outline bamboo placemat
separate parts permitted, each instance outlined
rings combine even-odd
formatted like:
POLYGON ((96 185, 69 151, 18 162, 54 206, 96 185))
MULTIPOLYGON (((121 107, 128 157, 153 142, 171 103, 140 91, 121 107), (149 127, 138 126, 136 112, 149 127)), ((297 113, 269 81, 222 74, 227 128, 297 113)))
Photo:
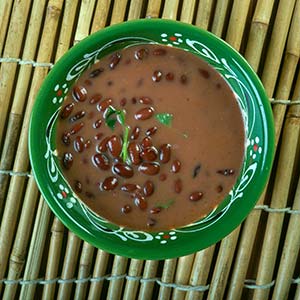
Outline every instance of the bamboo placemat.
POLYGON ((244 299, 267 300, 300 299, 300 144, 299 140, 300 128, 300 0, 131 0, 49 0, 0 0, 0 221, 0 299, 90 299, 141 299, 170 299, 174 300, 211 299, 244 299), (52 66, 71 46, 90 34, 106 26, 127 20, 146 17, 155 17, 181 20, 208 30, 227 41, 245 57, 262 80, 272 105, 276 128, 276 157, 269 183, 254 209, 242 225, 217 244, 191 255, 163 261, 145 261, 115 256, 93 247, 70 232, 53 215, 39 193, 29 163, 27 145, 27 137, 30 113, 39 87, 52 66))

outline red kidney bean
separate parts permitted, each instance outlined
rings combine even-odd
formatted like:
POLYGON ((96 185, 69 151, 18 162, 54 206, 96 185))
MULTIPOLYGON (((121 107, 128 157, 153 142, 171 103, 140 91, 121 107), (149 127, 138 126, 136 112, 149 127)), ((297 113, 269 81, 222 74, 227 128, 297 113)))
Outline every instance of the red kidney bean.
POLYGON ((97 148, 98 152, 106 152, 107 150, 107 146, 108 140, 111 138, 108 136, 104 138, 99 144, 97 148))
POLYGON ((137 100, 134 96, 131 100, 132 102, 132 104, 136 104, 137 102, 137 100))
POLYGON ((210 74, 207 70, 199 68, 198 70, 199 74, 205 78, 206 79, 208 79, 210 76, 210 74))
POLYGON ((180 81, 182 84, 186 84, 187 82, 187 76, 183 74, 182 76, 181 74, 180 81))
POLYGON ((152 140, 150 136, 148 136, 144 138, 143 139, 141 143, 141 144, 143 148, 143 149, 148 148, 152 146, 152 140))
POLYGON ((148 180, 149 181, 146 181, 143 188, 143 192, 146 197, 148 197, 152 195, 154 191, 154 185, 152 181, 148 180))
POLYGON ((177 194, 181 193, 182 189, 182 180, 180 179, 176 179, 174 183, 174 189, 177 194))
POLYGON ((126 104, 127 102, 127 99, 125 97, 120 100, 120 104, 123 108, 126 104))
POLYGON ((94 104, 98 102, 102 99, 102 95, 100 94, 96 94, 90 98, 89 102, 90 104, 94 104))
POLYGON ((157 70, 153 72, 152 79, 154 82, 160 82, 162 78, 162 72, 158 70, 157 70))
POLYGON ((223 186, 222 185, 218 185, 216 188, 217 193, 221 193, 223 190, 223 186))
POLYGON ((73 135, 77 133, 83 128, 84 124, 82 121, 81 123, 79 123, 73 126, 70 132, 71 135, 73 135))
POLYGON ((108 191, 112 190, 116 188, 118 184, 118 181, 116 177, 112 176, 106 178, 105 179, 102 183, 100 188, 103 190, 108 191))
POLYGON ((129 213, 129 211, 130 213, 132 209, 130 205, 125 205, 121 208, 121 212, 125 214, 129 213))
POLYGON ((160 165, 158 163, 150 162, 144 162, 139 166, 138 170, 142 173, 146 175, 155 175, 159 173, 160 169, 160 165))
POLYGON ((157 213, 161 212, 162 209, 159 207, 154 207, 150 209, 150 214, 159 214, 157 213))
POLYGON ((167 52, 166 49, 162 48, 157 48, 153 50, 152 54, 156 56, 162 56, 166 55, 167 52))
POLYGON ((146 135, 148 136, 151 136, 155 134, 158 128, 155 126, 150 128, 146 131, 146 135))
POLYGON ((62 134, 62 141, 64 144, 68 146, 68 144, 69 146, 71 142, 70 135, 71 135, 70 132, 66 132, 62 134))
POLYGON ((199 191, 195 192, 194 192, 190 194, 189 199, 191 201, 198 201, 203 197, 203 193, 199 191))
POLYGON ((84 117, 86 113, 83 109, 82 111, 77 112, 77 113, 69 119, 71 120, 69 121, 74 122, 84 117))
POLYGON ((149 105, 153 103, 152 99, 148 97, 143 97, 145 96, 139 98, 139 102, 142 104, 149 105))
POLYGON ((73 98, 77 101, 82 102, 86 100, 87 96, 87 90, 82 86, 74 86, 72 96, 73 94, 73 98))
POLYGON ((160 161, 163 163, 168 163, 170 159, 171 155, 171 145, 169 144, 165 144, 161 145, 161 146, 159 150, 160 153, 159 154, 160 161))
POLYGON ((142 210, 148 209, 147 208, 148 205, 144 197, 141 193, 137 192, 134 195, 134 201, 135 205, 141 209, 142 210))
POLYGON ((77 136, 74 141, 74 150, 77 152, 82 152, 84 149, 84 140, 82 136, 77 136))
POLYGON ((101 153, 97 153, 91 158, 93 159, 93 163, 98 167, 103 170, 108 170, 110 167, 110 163, 109 159, 105 154, 101 153))
POLYGON ((171 81, 173 81, 175 76, 174 77, 174 73, 170 72, 166 74, 166 80, 171 81))
POLYGON ((101 67, 99 68, 98 68, 90 72, 89 75, 90 78, 94 78, 100 75, 104 70, 105 69, 101 67))
POLYGON ((174 160, 172 165, 171 167, 171 171, 174 173, 178 173, 180 171, 181 167, 181 162, 178 160, 174 160))
POLYGON ((152 227, 156 225, 157 221, 155 219, 151 218, 149 218, 147 222, 147 226, 150 227, 152 227))
POLYGON ((140 155, 143 160, 150 161, 155 161, 157 159, 158 153, 158 152, 155 147, 151 146, 153 147, 145 148, 140 154, 140 155))
POLYGON ((137 139, 139 137, 140 131, 140 127, 134 127, 134 129, 132 131, 130 138, 133 140, 137 139))
POLYGON ((160 174, 159 179, 161 181, 165 181, 167 179, 167 175, 164 173, 162 174, 160 174))
POLYGON ((74 186, 75 191, 79 193, 83 192, 82 191, 82 183, 78 180, 76 180, 74 186))
POLYGON ((102 124, 102 119, 99 119, 95 121, 93 125, 94 128, 96 129, 100 128, 100 127, 102 124))
POLYGON ((60 113, 60 117, 63 119, 66 119, 72 112, 74 108, 74 103, 70 103, 66 105, 62 108, 62 109, 60 113))
POLYGON ((110 69, 114 69, 118 64, 119 63, 121 58, 121 54, 119 52, 115 52, 117 53, 114 53, 111 57, 109 65, 110 69))
POLYGON ((137 165, 141 162, 140 153, 141 150, 140 145, 135 142, 130 142, 128 146, 128 150, 130 161, 131 159, 132 164, 137 165))
POLYGON ((103 137, 103 133, 99 132, 101 133, 98 133, 93 137, 97 140, 99 140, 103 137))
POLYGON ((125 178, 130 178, 132 177, 134 173, 132 167, 128 166, 130 165, 119 163, 118 163, 114 165, 112 169, 113 172, 118 175, 125 178))
POLYGON ((122 141, 120 137, 115 135, 114 135, 112 136, 111 136, 107 143, 107 146, 109 150, 113 157, 119 157, 120 153, 121 155, 122 145, 122 141))
POLYGON ((88 139, 84 144, 84 148, 86 149, 90 148, 91 144, 91 140, 88 139))
POLYGON ((133 192, 140 188, 139 186, 135 184, 127 183, 128 184, 124 184, 121 186, 121 190, 125 192, 133 192))
POLYGON ((142 48, 140 49, 135 51, 134 55, 135 59, 139 60, 143 60, 148 54, 148 49, 144 48, 142 48))
POLYGON ((112 99, 110 98, 109 98, 102 100, 99 104, 98 102, 97 109, 98 111, 103 112, 112 104, 112 99))
POLYGON ((66 169, 70 169, 73 163, 73 157, 72 153, 68 152, 70 153, 64 153, 62 161, 63 165, 65 168, 66 169))
POLYGON ((232 169, 225 169, 221 170, 218 170, 217 173, 225 176, 229 176, 234 174, 236 172, 232 169))

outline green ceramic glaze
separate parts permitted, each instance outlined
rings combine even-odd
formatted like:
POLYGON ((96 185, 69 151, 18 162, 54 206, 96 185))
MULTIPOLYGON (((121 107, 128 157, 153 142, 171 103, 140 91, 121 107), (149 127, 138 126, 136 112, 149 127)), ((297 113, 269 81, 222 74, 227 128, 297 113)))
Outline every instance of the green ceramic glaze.
POLYGON ((244 59, 230 46, 215 36, 194 26, 174 21, 155 19, 145 19, 126 22, 106 28, 90 36, 69 50, 55 65, 45 80, 40 90, 32 113, 29 134, 29 149, 32 168, 39 188, 52 210, 67 227, 81 238, 97 247, 112 253, 129 257, 143 259, 164 259, 185 255, 207 247, 215 243, 228 234, 241 223, 254 206, 263 190, 269 175, 274 153, 274 126, 271 108, 263 87, 255 73, 244 59), (243 114, 246 133, 245 159, 239 179, 228 196, 217 209, 205 218, 186 227, 163 232, 150 233, 139 231, 126 230, 108 222, 95 214, 79 200, 63 177, 55 153, 55 123, 62 102, 69 89, 81 74, 99 58, 117 49, 137 43, 158 43, 172 45, 195 53, 215 68, 224 78, 235 92, 243 114))

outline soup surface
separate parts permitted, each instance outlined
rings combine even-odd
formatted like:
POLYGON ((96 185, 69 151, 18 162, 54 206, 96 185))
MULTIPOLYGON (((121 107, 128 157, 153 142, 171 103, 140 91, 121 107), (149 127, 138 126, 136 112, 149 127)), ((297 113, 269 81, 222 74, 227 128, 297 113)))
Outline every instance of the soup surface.
POLYGON ((233 186, 239 174, 244 154, 244 127, 240 108, 232 91, 220 75, 205 62, 193 54, 179 49, 166 46, 148 44, 132 46, 102 58, 80 77, 65 98, 57 123, 57 151, 64 174, 70 185, 78 195, 94 212, 116 224, 132 229, 150 231, 167 230, 190 224, 211 212, 224 198, 233 186))

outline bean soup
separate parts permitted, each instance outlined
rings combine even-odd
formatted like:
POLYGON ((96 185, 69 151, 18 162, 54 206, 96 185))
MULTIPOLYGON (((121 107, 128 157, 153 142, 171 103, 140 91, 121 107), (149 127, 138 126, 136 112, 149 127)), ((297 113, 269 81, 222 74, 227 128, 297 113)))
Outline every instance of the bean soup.
POLYGON ((223 78, 211 67, 196 55, 173 47, 151 44, 144 44, 129 47, 104 57, 82 74, 65 98, 57 123, 57 152, 64 174, 70 185, 81 200, 97 214, 114 223, 135 230, 156 231, 173 229, 187 225, 205 216, 220 204, 232 188, 239 174, 243 160, 245 139, 243 119, 240 108, 234 94, 223 78))

